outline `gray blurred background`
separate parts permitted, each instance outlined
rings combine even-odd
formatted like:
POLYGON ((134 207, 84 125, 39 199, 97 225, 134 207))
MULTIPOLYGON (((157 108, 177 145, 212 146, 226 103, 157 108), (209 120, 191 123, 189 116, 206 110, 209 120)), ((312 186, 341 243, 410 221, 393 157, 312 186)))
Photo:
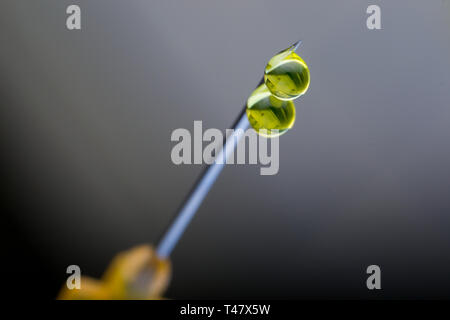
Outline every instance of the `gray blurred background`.
POLYGON ((173 253, 174 276, 166 297, 175 298, 449 298, 450 294, 450 7, 449 1, 349 1, 237 1, 146 1, 142 0, 44 1, 3 0, 0 6, 0 118, 5 224, 8 277, 18 287, 32 278, 37 295, 53 298, 66 279, 65 268, 77 263, 85 274, 99 277, 116 253, 142 243, 156 242, 200 172, 201 166, 177 166, 171 163, 171 132, 178 127, 191 129, 195 120, 203 120, 204 128, 229 128, 261 76, 266 62, 274 54, 300 39, 304 40, 299 52, 311 69, 311 89, 297 101, 297 125, 280 139, 280 170, 277 176, 259 176, 259 166, 227 166, 173 253), (366 268, 373 263, 382 267, 382 291, 366 290, 366 268), (66 30, 67 5, 78 4, 82 12, 82 31, 66 30), (371 4, 380 4, 382 31, 366 29, 366 8, 371 4))

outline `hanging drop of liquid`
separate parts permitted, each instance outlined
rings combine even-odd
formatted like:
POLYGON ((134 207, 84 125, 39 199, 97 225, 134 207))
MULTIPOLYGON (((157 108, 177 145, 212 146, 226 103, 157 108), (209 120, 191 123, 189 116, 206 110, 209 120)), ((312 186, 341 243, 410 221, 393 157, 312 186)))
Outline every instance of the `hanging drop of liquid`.
POLYGON ((270 59, 265 69, 264 80, 267 87, 273 95, 282 100, 291 100, 296 98, 305 93, 308 88, 310 80, 310 76, 308 67, 302 58, 294 52, 296 48, 295 46, 291 46, 291 47, 279 53, 270 59))
POLYGON ((294 125, 295 119, 295 107, 292 101, 278 99, 269 91, 265 84, 262 84, 252 93, 248 99, 246 113, 250 124, 257 133, 266 137, 275 137, 284 133, 294 125), (261 129, 266 129, 266 132, 262 132, 261 129))

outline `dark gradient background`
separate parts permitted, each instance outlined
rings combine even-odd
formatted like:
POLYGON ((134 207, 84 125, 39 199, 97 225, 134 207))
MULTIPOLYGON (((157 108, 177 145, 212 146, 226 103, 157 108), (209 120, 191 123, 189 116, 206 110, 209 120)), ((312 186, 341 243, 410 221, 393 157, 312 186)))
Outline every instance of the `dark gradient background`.
POLYGON ((66 278, 65 268, 77 263, 85 274, 99 277, 116 253, 142 243, 155 243, 201 170, 201 166, 175 166, 170 160, 170 133, 177 128, 192 128, 194 120, 203 120, 204 128, 228 129, 261 76, 267 59, 299 39, 304 40, 299 52, 311 69, 311 87, 297 102, 297 125, 280 139, 280 172, 274 176, 259 176, 259 166, 227 166, 173 253, 174 276, 166 297, 174 298, 450 298, 450 5, 448 1, 298 1, 210 1, 2 0, 0 7, 0 116, 3 195, 2 226, 5 276, 10 296, 54 297, 66 278), (82 12, 82 31, 68 31, 65 26, 67 5, 80 4, 82 12), (382 291, 366 290, 366 266, 377 263, 382 269, 382 291), (366 7, 377 3, 382 9, 382 30, 372 32, 366 28, 366 7))

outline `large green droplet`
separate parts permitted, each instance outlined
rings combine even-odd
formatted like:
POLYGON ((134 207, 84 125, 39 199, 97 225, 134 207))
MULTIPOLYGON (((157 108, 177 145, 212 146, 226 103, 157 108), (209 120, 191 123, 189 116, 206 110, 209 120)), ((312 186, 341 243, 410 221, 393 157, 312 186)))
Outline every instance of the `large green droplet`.
POLYGON ((252 93, 248 99, 246 113, 249 121, 254 130, 259 134, 268 137, 274 137, 283 134, 293 126, 295 121, 295 107, 293 101, 281 100, 272 95, 264 83, 262 84, 252 93), (266 133, 261 132, 261 129, 267 129, 266 133))
POLYGON ((296 98, 305 93, 308 88, 310 80, 310 76, 308 67, 302 58, 294 52, 294 47, 290 47, 271 58, 266 67, 265 71, 264 80, 267 87, 277 98, 284 100, 291 100, 296 98))

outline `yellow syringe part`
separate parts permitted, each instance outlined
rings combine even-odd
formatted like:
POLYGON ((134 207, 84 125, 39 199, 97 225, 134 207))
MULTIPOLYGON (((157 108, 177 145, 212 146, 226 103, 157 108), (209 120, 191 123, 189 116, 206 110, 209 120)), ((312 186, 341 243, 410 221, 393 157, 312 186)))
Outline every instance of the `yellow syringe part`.
POLYGON ((170 281, 171 269, 171 265, 169 259, 161 259, 156 256, 155 251, 152 246, 146 245, 142 245, 118 254, 114 259, 100 280, 93 279, 89 277, 81 276, 81 289, 69 289, 64 285, 57 299, 66 300, 115 300, 134 299, 138 300, 143 299, 161 299, 170 281))

